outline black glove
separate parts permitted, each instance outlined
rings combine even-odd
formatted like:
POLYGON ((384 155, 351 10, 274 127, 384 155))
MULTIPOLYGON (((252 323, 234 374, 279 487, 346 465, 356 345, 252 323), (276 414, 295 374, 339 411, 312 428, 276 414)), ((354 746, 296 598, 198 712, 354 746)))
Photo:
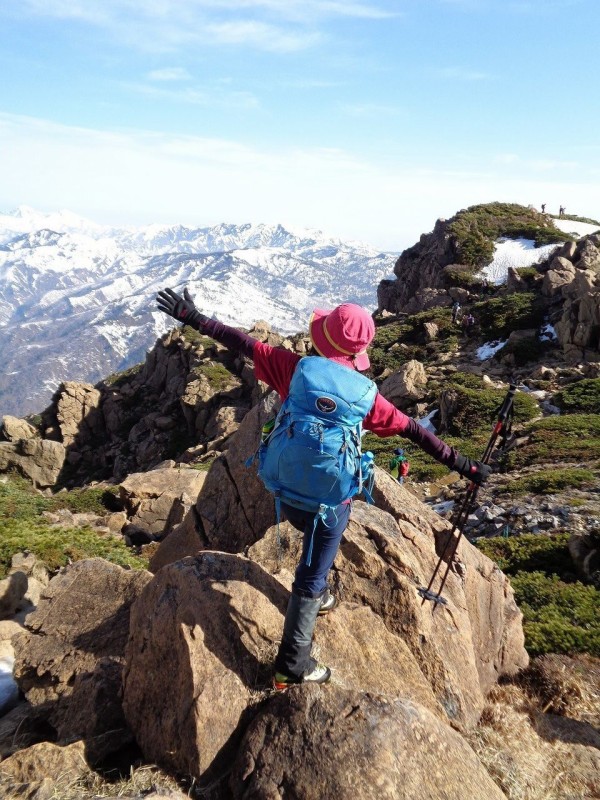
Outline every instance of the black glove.
POLYGON ((187 289, 184 289, 184 296, 182 297, 168 287, 164 291, 159 291, 156 298, 159 310, 173 317, 177 320, 197 329, 201 330, 204 323, 208 321, 208 318, 196 309, 192 298, 187 289))
POLYGON ((458 454, 455 461, 454 470, 478 485, 482 485, 487 479, 492 472, 492 467, 479 461, 474 460, 462 455, 458 454))

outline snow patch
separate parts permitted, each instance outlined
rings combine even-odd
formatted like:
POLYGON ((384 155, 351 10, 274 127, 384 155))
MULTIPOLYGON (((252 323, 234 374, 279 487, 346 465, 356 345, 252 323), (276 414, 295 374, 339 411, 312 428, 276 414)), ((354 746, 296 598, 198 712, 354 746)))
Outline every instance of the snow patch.
POLYGON ((499 285, 506 282, 509 268, 519 268, 532 266, 547 259, 551 252, 560 245, 556 243, 536 247, 534 240, 522 238, 518 239, 499 239, 495 244, 495 250, 493 259, 478 275, 485 278, 492 283, 499 285))
POLYGON ((540 329, 540 341, 557 341, 558 339, 554 326, 548 323, 547 323, 540 329))
POLYGON ((582 222, 558 218, 560 219, 553 219, 554 225, 562 231, 580 238, 587 235, 600 231, 600 226, 582 222))
POLYGON ((483 361, 489 359, 505 346, 508 340, 501 341, 499 340, 486 343, 477 349, 476 353, 478 360, 483 361))

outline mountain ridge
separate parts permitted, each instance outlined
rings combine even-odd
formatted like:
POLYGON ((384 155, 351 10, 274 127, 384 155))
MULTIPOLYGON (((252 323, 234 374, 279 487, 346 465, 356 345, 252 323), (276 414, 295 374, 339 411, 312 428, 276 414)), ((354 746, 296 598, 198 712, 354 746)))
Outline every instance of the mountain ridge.
POLYGON ((178 225, 155 225, 120 228, 102 227, 67 212, 45 215, 23 206, 12 214, 0 216, 0 356, 5 366, 0 379, 0 411, 22 415, 40 409, 62 381, 71 379, 95 382, 108 373, 127 368, 143 359, 146 352, 170 327, 168 319, 154 309, 156 292, 166 286, 190 289, 202 311, 229 324, 249 327, 259 318, 268 318, 274 329, 285 334, 300 330, 314 307, 331 307, 344 300, 375 308, 377 283, 391 272, 395 256, 357 242, 344 242, 311 229, 301 230, 278 225, 226 224, 195 228, 178 225))

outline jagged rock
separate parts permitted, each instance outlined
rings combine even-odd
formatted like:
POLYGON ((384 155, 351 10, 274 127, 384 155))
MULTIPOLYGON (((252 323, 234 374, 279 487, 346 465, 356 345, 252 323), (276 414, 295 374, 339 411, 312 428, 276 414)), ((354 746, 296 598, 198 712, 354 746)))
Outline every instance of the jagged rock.
POLYGON ((194 505, 204 483, 207 473, 196 469, 181 466, 177 468, 154 469, 148 472, 130 474, 120 485, 120 497, 131 523, 152 534, 160 536, 182 521, 188 510, 194 505))
POLYGON ((249 468, 245 466, 245 461, 257 451, 262 427, 267 420, 275 416, 280 403, 277 393, 269 392, 244 418, 237 432, 230 438, 228 451, 214 461, 196 503, 196 509, 201 520, 208 545, 212 548, 232 552, 241 552, 245 546, 255 543, 275 521, 274 499, 266 490, 258 477, 255 467, 249 468))
MULTIPOLYGON (((269 686, 271 664, 281 632, 288 591, 259 565, 243 557, 211 551, 163 568, 134 605, 124 684, 124 706, 130 724, 146 756, 193 775, 202 775, 218 756, 223 759, 241 735, 240 725, 255 712, 249 708, 252 694, 269 686), (191 710, 189 698, 194 698, 191 710)), ((343 603, 333 615, 319 623, 318 645, 327 655, 337 683, 350 688, 410 696, 443 719, 444 713, 406 644, 386 628, 369 607, 343 603)))
POLYGON ((380 391, 383 396, 395 405, 400 406, 412 401, 421 399, 426 395, 427 374, 422 363, 413 359, 402 365, 399 370, 384 380, 380 387, 380 391))
POLYGON ((339 567, 336 573, 341 597, 367 602, 382 617, 389 628, 403 636, 450 718, 459 726, 470 727, 478 718, 485 695, 501 674, 513 674, 528 663, 528 657, 523 645, 522 616, 514 601, 514 596, 508 580, 493 563, 467 542, 461 541, 457 555, 467 570, 462 578, 451 571, 444 592, 451 608, 439 607, 432 615, 430 604, 423 606, 415 588, 427 584, 446 540, 449 525, 385 473, 378 469, 374 497, 378 510, 356 502, 346 540, 342 545, 342 555, 348 559, 347 569, 339 567), (447 612, 454 634, 449 637, 445 619, 447 612), (362 526, 368 534, 368 539, 363 539, 355 526, 362 526))
POLYGON ((573 261, 575 255, 577 250, 577 243, 573 241, 568 241, 563 244, 556 252, 556 256, 565 258, 571 261, 573 261))
POLYGON ((545 274, 542 283, 542 294, 548 297, 552 297, 560 293, 562 287, 570 283, 575 278, 576 270, 572 262, 563 257, 555 257, 552 261, 549 269, 545 274))
MULTIPOLYGON (((378 300, 378 314, 385 310, 395 313, 407 310, 408 304, 416 298, 417 294, 423 290, 445 289, 444 267, 455 264, 456 258, 456 248, 451 236, 449 235, 447 223, 441 219, 436 222, 434 229, 431 233, 421 235, 419 243, 401 253, 393 271, 399 280, 384 280, 380 282, 377 292, 378 300)), ((447 305, 452 302, 447 294, 447 305)), ((413 308, 413 312, 421 309, 413 308)))
POLYGON ((18 751, 1 762, 0 767, 0 788, 7 792, 6 797, 20 797, 35 800, 47 800, 56 795, 57 791, 63 790, 91 771, 86 759, 84 742, 78 741, 63 747, 47 742, 42 742, 18 751))
MULTIPOLYGON (((556 335, 568 361, 576 363, 596 357, 600 350, 600 253, 599 238, 595 235, 584 237, 576 243, 576 249, 572 256, 573 264, 573 278, 562 285, 561 294, 565 298, 561 318, 555 324, 556 335)), ((569 264, 563 256, 552 261, 561 265, 569 264)))
POLYGON ((370 800, 374 798, 404 798, 408 800, 461 800, 465 797, 484 797, 495 800, 505 797, 463 738, 424 708, 408 699, 394 699, 330 687, 326 691, 308 684, 271 698, 250 725, 234 764, 230 785, 236 800, 255 798, 277 800, 283 791, 298 800, 319 800, 324 797, 342 800, 370 800))
POLYGON ((119 692, 125 646, 129 633, 129 617, 131 605, 151 576, 149 572, 126 570, 100 559, 90 559, 77 562, 61 571, 48 585, 35 612, 29 615, 26 622, 27 632, 13 638, 16 659, 15 678, 30 703, 40 709, 49 722, 57 731, 60 742, 84 737, 104 752, 122 744, 125 726, 122 716, 119 692))
POLYGON ((600 237, 596 234, 592 234, 579 241, 576 255, 574 256, 574 260, 578 269, 587 270, 591 270, 596 273, 600 272, 600 237))
POLYGON ((14 443, 0 442, 0 472, 5 472, 14 469, 30 478, 36 488, 45 488, 53 486, 57 481, 65 460, 65 448, 63 444, 56 441, 41 439, 22 439, 14 443))
POLYGON ((21 439, 28 439, 35 438, 38 434, 35 428, 24 420, 8 415, 4 415, 2 422, 2 427, 0 431, 0 435, 7 441, 11 442, 15 442, 21 439))
MULTIPOLYGON (((60 433, 60 440, 66 447, 76 442, 79 447, 92 443, 98 435, 104 430, 104 426, 100 409, 101 392, 90 384, 67 381, 60 385, 53 399, 53 408, 55 415, 55 423, 60 433)), ((46 418, 43 423, 49 424, 46 418)))
POLYGON ((152 556, 149 563, 150 572, 155 573, 164 566, 196 554, 201 550, 206 549, 206 541, 200 520, 195 508, 191 508, 187 513, 182 522, 169 532, 161 542, 156 551, 152 556))
POLYGON ((425 337, 426 341, 431 342, 436 340, 439 333, 439 327, 436 323, 432 322, 426 322, 423 327, 424 327, 425 337))
POLYGON ((526 285, 525 281, 514 267, 510 266, 508 267, 507 276, 506 287, 509 292, 516 292, 523 291, 526 285))
POLYGON ((248 406, 236 405, 234 406, 222 406, 210 419, 204 429, 204 436, 210 440, 214 441, 222 442, 234 433, 249 410, 248 406))
POLYGON ((50 579, 49 575, 49 571, 45 564, 41 561, 32 553, 24 553, 20 552, 13 555, 11 559, 11 564, 10 573, 18 571, 25 573, 29 577, 36 579, 42 586, 47 586, 50 579))

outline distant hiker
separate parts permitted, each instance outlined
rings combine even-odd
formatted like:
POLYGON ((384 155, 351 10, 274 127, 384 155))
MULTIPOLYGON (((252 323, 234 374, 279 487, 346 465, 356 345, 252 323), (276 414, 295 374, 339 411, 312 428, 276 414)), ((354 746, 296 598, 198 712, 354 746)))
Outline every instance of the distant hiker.
POLYGON ((390 459, 389 464, 390 474, 401 484, 408 475, 410 467, 410 463, 405 455, 405 451, 401 448, 395 448, 393 457, 390 459))
POLYGON ((566 209, 562 206, 560 206, 559 211, 559 217, 563 217, 564 214, 566 209))
POLYGON ((489 280, 485 277, 481 280, 481 285, 482 293, 487 294, 489 289, 489 280))
POLYGON ((356 304, 344 303, 331 311, 315 310, 310 318, 309 333, 314 351, 313 357, 301 358, 298 354, 263 343, 198 311, 187 289, 180 295, 167 287, 157 295, 158 309, 209 336, 233 351, 254 360, 255 376, 278 392, 283 403, 272 430, 265 432, 258 473, 264 476, 265 464, 275 460, 283 475, 292 475, 293 485, 285 485, 281 477, 275 503, 292 525, 304 534, 302 554, 297 568, 285 617, 282 639, 274 666, 274 688, 281 689, 302 682, 324 683, 329 680, 332 671, 311 657, 311 646, 317 616, 331 611, 337 604, 337 598, 328 590, 327 577, 350 517, 352 496, 360 491, 362 470, 368 468, 369 454, 359 454, 362 427, 380 436, 402 435, 449 468, 481 485, 492 471, 489 466, 462 455, 400 411, 379 393, 375 384, 359 372, 368 369, 370 364, 366 349, 374 337, 375 329, 372 316, 356 304), (338 491, 342 496, 332 505, 331 498, 315 501, 315 496, 321 496, 331 488, 332 496, 338 491), (338 437, 335 456, 324 453, 338 437), (343 486, 341 481, 350 475, 351 481, 343 486), (314 467, 307 463, 308 458, 314 459, 314 467))
POLYGON ((541 213, 544 214, 545 212, 546 204, 544 203, 542 204, 541 205, 541 213))
POLYGON ((461 310, 460 302, 456 301, 455 301, 452 306, 452 323, 456 323, 461 310))
POLYGON ((475 317, 470 313, 464 315, 461 322, 461 326, 466 335, 469 333, 475 324, 475 317))

